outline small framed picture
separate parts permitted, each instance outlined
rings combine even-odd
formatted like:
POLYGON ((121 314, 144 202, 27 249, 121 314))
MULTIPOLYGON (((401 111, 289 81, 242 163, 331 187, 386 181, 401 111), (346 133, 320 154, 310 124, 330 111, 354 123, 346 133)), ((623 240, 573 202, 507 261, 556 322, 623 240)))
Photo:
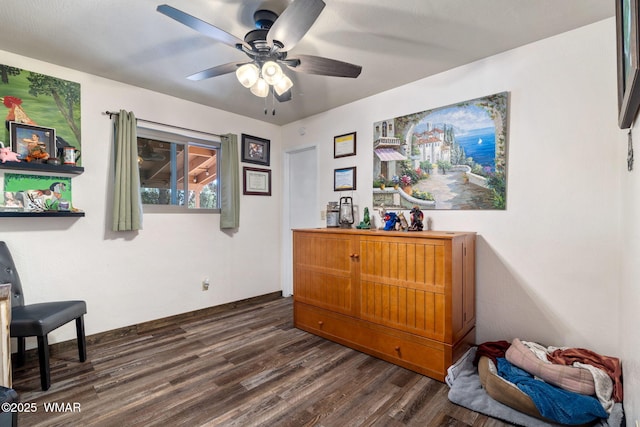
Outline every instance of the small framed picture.
POLYGON ((243 167, 243 195, 258 195, 271 196, 271 170, 247 167, 243 167))
POLYGON ((26 124, 15 122, 9 122, 9 126, 10 142, 12 151, 16 152, 20 159, 26 159, 30 161, 44 161, 51 157, 56 157, 55 129, 26 124))
POLYGON ((242 134, 241 136, 242 154, 241 158, 243 162, 258 164, 266 166, 270 166, 270 142, 269 140, 253 136, 242 134))
POLYGON ((334 137, 334 158, 337 158, 351 156, 356 154, 356 132, 346 134, 337 136, 334 137))
POLYGON ((350 167, 346 168, 334 169, 334 191, 339 191, 356 190, 356 167, 350 167))

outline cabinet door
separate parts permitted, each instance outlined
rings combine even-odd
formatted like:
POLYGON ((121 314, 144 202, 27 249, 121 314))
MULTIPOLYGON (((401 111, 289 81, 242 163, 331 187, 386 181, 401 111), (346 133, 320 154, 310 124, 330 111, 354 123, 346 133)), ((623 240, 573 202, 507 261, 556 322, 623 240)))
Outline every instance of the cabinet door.
POLYGON ((305 303, 341 313, 350 315, 354 315, 354 285, 357 275, 357 268, 352 268, 358 261, 358 256, 355 250, 355 237, 347 234, 310 233, 301 231, 294 231, 293 255, 294 259, 294 297, 296 301, 305 303))
POLYGON ((403 237, 360 236, 360 316, 364 319, 440 341, 446 341, 446 324, 447 280, 450 280, 450 260, 447 254, 450 249, 450 240, 403 237))

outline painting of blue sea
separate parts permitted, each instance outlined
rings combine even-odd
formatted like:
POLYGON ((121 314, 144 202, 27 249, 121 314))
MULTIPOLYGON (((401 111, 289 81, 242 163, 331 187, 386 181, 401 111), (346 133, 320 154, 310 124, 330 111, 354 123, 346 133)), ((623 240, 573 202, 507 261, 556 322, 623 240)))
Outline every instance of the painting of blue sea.
POLYGON ((415 206, 424 209, 506 209, 506 184, 507 110, 508 93, 504 92, 455 104, 374 123, 374 160, 373 193, 374 207, 409 209, 415 206))

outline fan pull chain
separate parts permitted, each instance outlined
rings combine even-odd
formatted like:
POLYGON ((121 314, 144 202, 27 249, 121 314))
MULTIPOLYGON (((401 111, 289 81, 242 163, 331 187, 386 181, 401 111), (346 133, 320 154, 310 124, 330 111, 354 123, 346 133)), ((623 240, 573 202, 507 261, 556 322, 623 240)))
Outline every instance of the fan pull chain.
POLYGON ((272 97, 272 114, 274 117, 276 112, 275 107, 275 95, 273 87, 271 91, 272 97))

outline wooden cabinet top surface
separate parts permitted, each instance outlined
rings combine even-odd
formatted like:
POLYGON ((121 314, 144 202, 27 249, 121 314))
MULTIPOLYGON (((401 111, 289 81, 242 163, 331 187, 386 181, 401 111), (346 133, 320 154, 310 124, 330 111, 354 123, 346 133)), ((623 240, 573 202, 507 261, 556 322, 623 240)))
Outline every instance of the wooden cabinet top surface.
POLYGON ((322 228, 310 228, 308 229, 293 229, 293 231, 297 231, 317 233, 334 234, 344 234, 370 236, 387 236, 396 237, 419 238, 427 238, 450 239, 466 235, 475 235, 475 232, 451 231, 417 231, 413 232, 391 231, 387 231, 375 229, 366 230, 362 229, 322 228))

